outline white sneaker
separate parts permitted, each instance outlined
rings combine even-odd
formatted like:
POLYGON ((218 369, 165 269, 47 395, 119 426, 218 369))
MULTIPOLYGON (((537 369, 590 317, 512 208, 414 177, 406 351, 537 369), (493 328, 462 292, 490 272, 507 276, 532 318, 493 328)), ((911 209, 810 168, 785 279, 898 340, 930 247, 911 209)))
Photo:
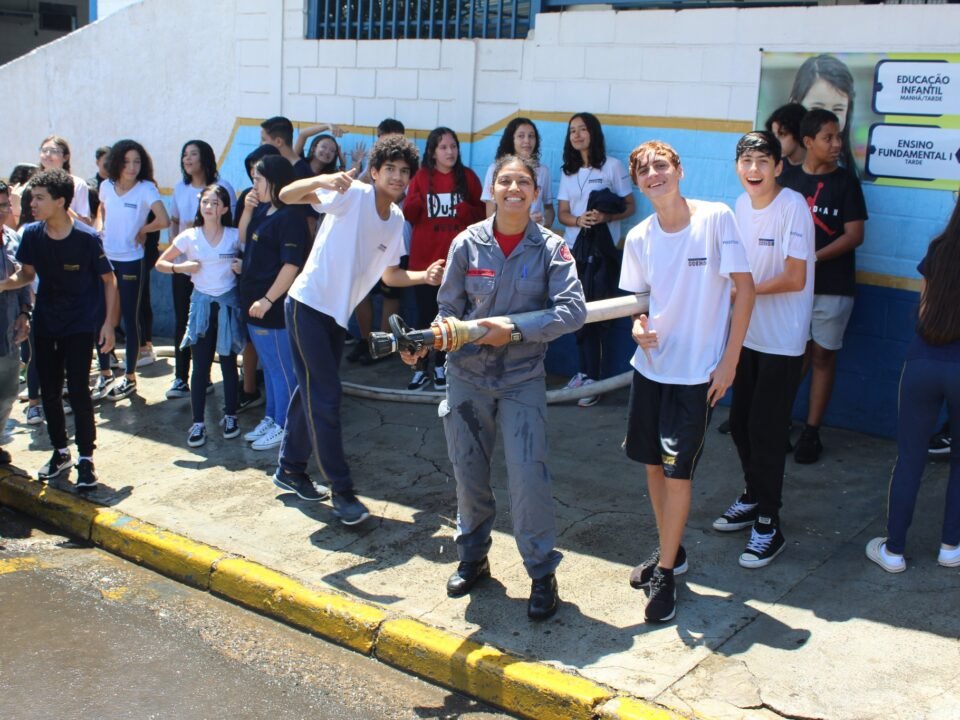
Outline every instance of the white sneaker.
POLYGON ((29 398, 29 392, 27 388, 22 389, 18 395, 18 400, 21 402, 26 402, 29 398))
POLYGON ((102 399, 105 397, 111 388, 114 382, 114 378, 112 375, 108 377, 99 374, 97 383, 91 391, 91 397, 94 401, 102 399))
POLYGON ((575 389, 581 387, 588 378, 584 373, 578 372, 569 380, 564 389, 575 389))
POLYGON ((866 546, 866 556, 885 570, 890 573, 899 573, 906 570, 906 564, 903 556, 889 553, 886 548, 886 538, 878 537, 869 541, 866 546))
MULTIPOLYGON (((584 408, 594 406, 599 400, 599 395, 591 395, 583 397, 578 400, 577 405, 584 408)), ((595 383, 594 379, 584 378, 580 386, 581 387, 585 387, 595 383)))
POLYGON ((253 442, 259 439, 268 433, 272 429, 275 424, 272 418, 265 416, 255 428, 244 435, 244 440, 247 442, 253 442))
POLYGON ((36 405, 28 406, 25 416, 28 425, 36 425, 43 424, 45 418, 42 405, 36 405))
POLYGON ((252 450, 267 450, 276 448, 280 446, 282 442, 284 434, 284 428, 274 423, 270 430, 251 444, 252 450))
POLYGON ((157 359, 156 351, 151 347, 146 349, 142 349, 139 354, 136 364, 137 368, 143 367, 155 363, 157 359))
POLYGON ((63 399, 62 402, 64 414, 66 416, 72 415, 73 411, 72 407, 68 399, 63 399))
POLYGON ((960 566, 960 546, 950 549, 946 549, 941 545, 938 556, 938 564, 944 567, 956 567, 960 566))

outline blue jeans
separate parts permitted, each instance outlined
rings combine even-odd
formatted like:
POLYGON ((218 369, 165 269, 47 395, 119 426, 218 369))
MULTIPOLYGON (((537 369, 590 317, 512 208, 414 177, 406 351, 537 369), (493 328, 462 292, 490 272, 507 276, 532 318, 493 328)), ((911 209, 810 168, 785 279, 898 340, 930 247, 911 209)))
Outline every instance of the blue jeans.
MULTIPOLYGON (((117 280, 121 314, 125 336, 125 370, 127 374, 135 373, 141 342, 140 309, 143 293, 143 281, 146 276, 144 259, 132 261, 112 261, 117 280)), ((109 368, 109 355, 99 354, 99 365, 102 370, 109 368)))
POLYGON ((288 405, 297 385, 288 333, 285 328, 264 328, 247 324, 248 334, 255 348, 264 373, 266 400, 265 416, 271 418, 281 427, 285 425, 288 405))
MULTIPOLYGON (((892 553, 903 554, 907 532, 911 523, 923 472, 926 466, 929 438, 937 428, 940 410, 946 400, 951 427, 960 427, 960 364, 935 360, 920 359, 905 361, 900 383, 898 425, 898 455, 890 484, 888 500, 888 536, 886 547, 892 553)), ((960 544, 960 451, 953 447, 945 500, 941 542, 951 546, 960 544)))
POLYGON ((340 411, 342 392, 339 369, 346 331, 331 317, 293 299, 288 297, 285 304, 285 314, 297 384, 288 408, 284 435, 280 450, 279 465, 284 472, 295 474, 305 474, 312 449, 324 479, 336 495, 353 491, 353 484, 343 447, 340 411))

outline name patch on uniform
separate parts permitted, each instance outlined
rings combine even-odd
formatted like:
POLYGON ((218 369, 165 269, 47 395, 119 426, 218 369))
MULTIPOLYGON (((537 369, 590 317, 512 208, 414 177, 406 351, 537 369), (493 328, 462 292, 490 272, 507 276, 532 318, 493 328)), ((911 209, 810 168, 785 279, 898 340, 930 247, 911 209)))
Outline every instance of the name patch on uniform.
POLYGON ((490 277, 492 278, 496 276, 495 271, 490 269, 472 268, 467 271, 467 277, 490 277))
POLYGON ((124 207, 126 208, 133 209, 137 209, 137 204, 133 203, 124 203, 124 207))
POLYGON ((78 264, 64 264, 63 269, 65 271, 79 271, 80 269, 80 265, 78 264))
POLYGON ((762 246, 766 246, 773 247, 775 244, 775 240, 772 238, 764 238, 760 237, 762 238, 758 238, 758 245, 762 246))
POLYGON ((703 257, 698 258, 688 258, 688 266, 693 267, 701 267, 707 265, 707 258, 703 257))

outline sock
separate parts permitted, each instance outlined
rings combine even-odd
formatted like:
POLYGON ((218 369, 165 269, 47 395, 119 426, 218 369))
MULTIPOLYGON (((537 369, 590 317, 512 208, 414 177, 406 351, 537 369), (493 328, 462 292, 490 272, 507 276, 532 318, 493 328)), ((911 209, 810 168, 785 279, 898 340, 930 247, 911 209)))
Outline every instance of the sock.
POLYGON ((81 455, 78 457, 78 461, 84 461, 84 460, 88 461, 92 463, 92 456, 89 456, 81 455))
POLYGON ((672 567, 670 568, 666 568, 658 564, 658 568, 663 575, 668 576, 673 576, 674 571, 672 567))
POLYGON ((749 504, 756 504, 757 501, 755 500, 749 490, 750 489, 745 489, 742 494, 740 499, 742 503, 749 504))
POLYGON ((57 452, 62 456, 68 456, 70 451, 66 448, 57 448, 57 452))

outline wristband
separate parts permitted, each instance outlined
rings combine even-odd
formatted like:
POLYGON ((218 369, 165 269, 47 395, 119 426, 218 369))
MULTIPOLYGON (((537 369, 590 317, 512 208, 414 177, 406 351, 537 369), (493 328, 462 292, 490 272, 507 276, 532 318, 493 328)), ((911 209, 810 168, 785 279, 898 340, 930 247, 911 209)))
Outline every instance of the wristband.
POLYGON ((27 317, 28 321, 32 321, 32 313, 28 311, 20 311, 21 312, 17 316, 22 315, 27 317))
POLYGON ((267 301, 272 307, 274 304, 274 303, 271 299, 266 296, 263 296, 263 299, 267 301))

